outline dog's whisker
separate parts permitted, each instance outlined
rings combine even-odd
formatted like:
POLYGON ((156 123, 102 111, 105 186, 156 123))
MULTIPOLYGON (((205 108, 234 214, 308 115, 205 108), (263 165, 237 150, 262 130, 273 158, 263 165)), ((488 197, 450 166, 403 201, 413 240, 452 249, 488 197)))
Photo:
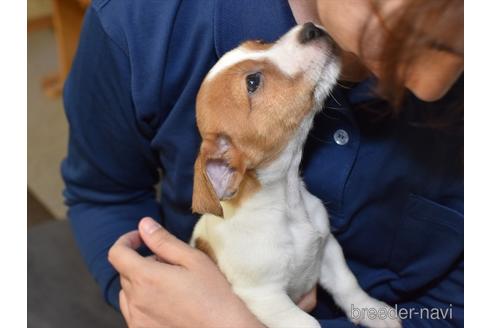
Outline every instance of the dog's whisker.
POLYGON ((342 106, 340 102, 338 101, 333 93, 333 92, 330 91, 330 97, 340 106, 342 106))
POLYGON ((350 87, 341 83, 339 81, 335 82, 338 83, 336 84, 342 88, 346 89, 350 89, 350 87))

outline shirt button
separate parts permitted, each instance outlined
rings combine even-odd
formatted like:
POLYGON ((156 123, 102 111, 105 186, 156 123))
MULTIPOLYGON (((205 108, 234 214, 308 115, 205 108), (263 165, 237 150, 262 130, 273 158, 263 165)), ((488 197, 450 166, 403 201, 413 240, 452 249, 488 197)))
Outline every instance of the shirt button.
POLYGON ((333 138, 336 143, 337 144, 342 146, 347 144, 349 141, 349 136, 346 130, 342 129, 339 129, 335 131, 333 135, 333 138))

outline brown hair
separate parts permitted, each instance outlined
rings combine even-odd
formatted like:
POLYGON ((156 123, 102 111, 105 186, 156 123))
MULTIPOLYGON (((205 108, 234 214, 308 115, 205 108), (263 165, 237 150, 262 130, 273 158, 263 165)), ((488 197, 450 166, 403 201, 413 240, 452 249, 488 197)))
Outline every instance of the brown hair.
MULTIPOLYGON (((379 54, 380 70, 378 88, 378 93, 390 103, 397 110, 401 105, 406 93, 404 82, 412 63, 426 50, 430 48, 454 53, 459 56, 463 56, 463 0, 407 0, 405 5, 395 12, 391 13, 390 17, 382 17, 381 10, 381 3, 387 0, 371 0, 372 7, 385 31, 382 50, 379 54), (454 44, 441 44, 437 40, 453 40, 454 44), (450 21, 457 23, 450 25, 450 21)), ((361 50, 363 41, 364 35, 361 40, 361 50)))

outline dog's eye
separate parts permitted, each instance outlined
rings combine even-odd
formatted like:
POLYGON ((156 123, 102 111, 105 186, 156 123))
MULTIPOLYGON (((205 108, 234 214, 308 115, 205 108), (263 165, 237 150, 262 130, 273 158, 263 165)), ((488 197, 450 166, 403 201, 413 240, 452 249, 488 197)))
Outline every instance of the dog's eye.
POLYGON ((255 92, 259 86, 261 82, 261 76, 262 76, 260 72, 255 72, 257 73, 253 73, 246 76, 246 81, 248 93, 251 94, 255 92))

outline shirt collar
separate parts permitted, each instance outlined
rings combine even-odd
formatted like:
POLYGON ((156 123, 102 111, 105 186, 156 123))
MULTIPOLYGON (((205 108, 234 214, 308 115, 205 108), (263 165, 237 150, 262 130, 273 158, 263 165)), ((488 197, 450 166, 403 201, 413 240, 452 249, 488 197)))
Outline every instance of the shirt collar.
POLYGON ((214 30, 215 48, 218 58, 230 50, 236 47, 242 42, 249 39, 259 39, 269 42, 273 42, 285 33, 296 24, 295 20, 287 0, 216 0, 215 5, 214 30))
POLYGON ((377 81, 376 77, 370 77, 358 83, 349 90, 348 95, 348 100, 350 104, 358 104, 367 102, 372 101, 379 98, 376 93, 377 81))

